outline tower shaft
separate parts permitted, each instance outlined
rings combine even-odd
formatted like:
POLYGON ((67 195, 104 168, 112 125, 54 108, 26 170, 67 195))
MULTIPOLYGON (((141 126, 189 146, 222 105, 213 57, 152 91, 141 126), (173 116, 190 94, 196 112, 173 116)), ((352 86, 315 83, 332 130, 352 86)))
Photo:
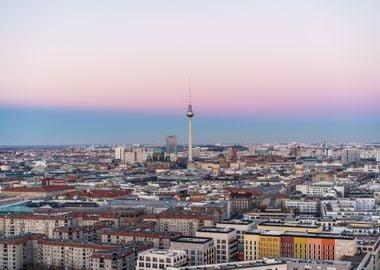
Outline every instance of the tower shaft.
POLYGON ((188 162, 192 162, 193 161, 192 152, 192 118, 188 118, 188 162))
POLYGON ((192 119, 194 115, 192 108, 191 97, 191 91, 190 78, 189 81, 189 99, 187 115, 188 121, 188 162, 192 163, 191 162, 193 161, 192 148, 192 119))

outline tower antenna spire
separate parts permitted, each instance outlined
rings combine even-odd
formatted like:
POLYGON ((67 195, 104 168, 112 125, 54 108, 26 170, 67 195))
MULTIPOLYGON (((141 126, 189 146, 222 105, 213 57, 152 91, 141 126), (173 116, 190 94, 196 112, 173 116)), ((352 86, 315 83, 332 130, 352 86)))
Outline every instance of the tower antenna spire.
POLYGON ((191 77, 189 77, 189 103, 191 106, 192 100, 192 96, 191 93, 192 95, 191 90, 191 77))

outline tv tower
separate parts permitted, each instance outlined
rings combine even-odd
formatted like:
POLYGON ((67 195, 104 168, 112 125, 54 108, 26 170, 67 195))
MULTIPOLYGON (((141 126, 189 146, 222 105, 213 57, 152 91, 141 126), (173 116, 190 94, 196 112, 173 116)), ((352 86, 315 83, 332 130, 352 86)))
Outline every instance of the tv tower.
POLYGON ((192 119, 194 115, 192 108, 191 97, 191 80, 189 77, 189 98, 187 115, 188 121, 188 162, 192 162, 193 161, 192 152, 192 119))

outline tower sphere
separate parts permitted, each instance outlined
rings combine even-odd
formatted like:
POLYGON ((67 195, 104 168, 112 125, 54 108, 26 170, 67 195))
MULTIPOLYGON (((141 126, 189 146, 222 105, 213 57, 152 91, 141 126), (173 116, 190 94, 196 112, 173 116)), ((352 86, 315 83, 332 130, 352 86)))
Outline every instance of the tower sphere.
POLYGON ((188 111, 187 114, 186 114, 188 118, 192 118, 194 115, 192 111, 188 111))

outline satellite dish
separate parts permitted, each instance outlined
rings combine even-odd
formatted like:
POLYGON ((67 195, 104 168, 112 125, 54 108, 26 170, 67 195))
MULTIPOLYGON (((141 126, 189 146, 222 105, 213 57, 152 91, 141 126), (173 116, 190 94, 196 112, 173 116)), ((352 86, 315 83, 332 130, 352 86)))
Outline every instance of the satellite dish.
POLYGON ((75 194, 73 197, 74 200, 77 200, 78 198, 77 194, 76 196, 75 194))

